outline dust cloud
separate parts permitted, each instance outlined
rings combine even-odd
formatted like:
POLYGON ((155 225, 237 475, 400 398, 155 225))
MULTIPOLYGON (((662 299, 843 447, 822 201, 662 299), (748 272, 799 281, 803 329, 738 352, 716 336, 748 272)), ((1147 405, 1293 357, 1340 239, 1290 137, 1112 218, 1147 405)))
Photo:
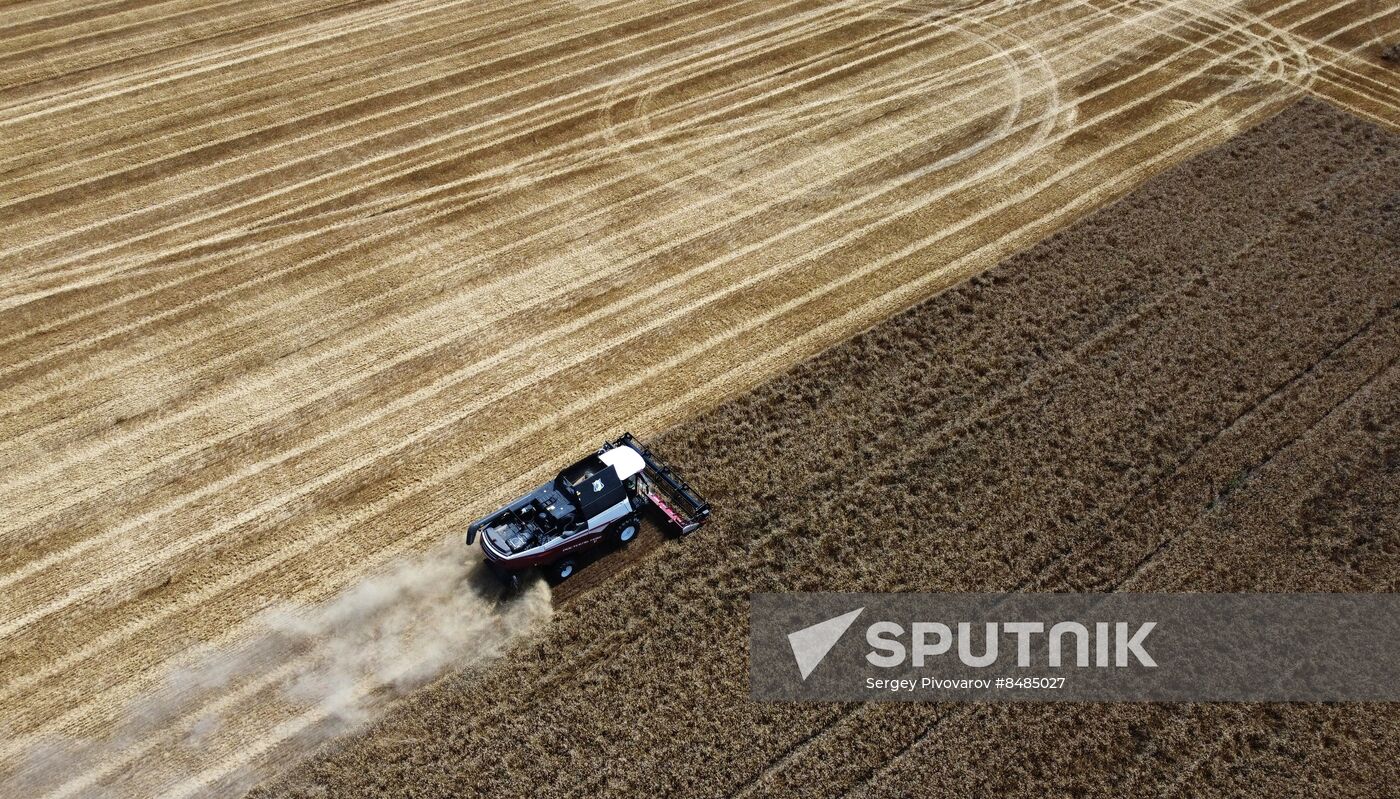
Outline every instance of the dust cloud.
POLYGON ((473 667, 501 656, 509 644, 551 615, 550 589, 541 579, 532 581, 514 598, 502 601, 500 585, 477 558, 464 554, 456 537, 423 554, 406 558, 318 606, 278 605, 260 614, 249 624, 253 632, 238 645, 214 648, 193 655, 167 674, 160 688, 124 705, 104 738, 87 740, 45 738, 26 748, 21 765, 0 780, 7 794, 33 796, 78 796, 97 791, 107 796, 235 796, 331 739, 375 719, 396 698, 448 671, 473 667))

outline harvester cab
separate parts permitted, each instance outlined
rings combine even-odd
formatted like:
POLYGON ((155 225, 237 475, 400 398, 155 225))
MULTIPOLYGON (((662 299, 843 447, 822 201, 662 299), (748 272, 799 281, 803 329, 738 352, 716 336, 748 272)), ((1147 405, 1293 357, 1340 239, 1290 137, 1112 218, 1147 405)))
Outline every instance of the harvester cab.
POLYGON ((558 581, 574 574, 580 554, 604 544, 627 545, 640 532, 640 513, 649 512, 663 528, 684 536, 701 527, 709 517, 710 507, 675 470, 632 435, 627 433, 559 472, 556 478, 469 525, 465 542, 471 547, 478 539, 487 563, 510 590, 518 587, 522 573, 533 568, 544 568, 558 581))

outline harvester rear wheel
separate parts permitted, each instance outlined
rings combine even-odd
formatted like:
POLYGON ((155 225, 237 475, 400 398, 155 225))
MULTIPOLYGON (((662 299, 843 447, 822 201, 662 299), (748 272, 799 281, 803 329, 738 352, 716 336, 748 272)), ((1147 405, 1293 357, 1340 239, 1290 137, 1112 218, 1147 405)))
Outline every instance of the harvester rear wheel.
POLYGON ((561 581, 571 576, 574 572, 576 568, 575 562, 569 558, 555 563, 552 568, 552 572, 555 579, 561 581))

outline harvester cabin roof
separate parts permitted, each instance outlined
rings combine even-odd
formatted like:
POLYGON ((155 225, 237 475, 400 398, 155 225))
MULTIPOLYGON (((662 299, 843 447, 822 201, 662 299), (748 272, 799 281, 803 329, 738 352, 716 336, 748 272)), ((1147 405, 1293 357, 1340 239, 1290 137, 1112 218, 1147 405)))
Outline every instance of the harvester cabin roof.
POLYGON ((561 471, 559 477, 570 486, 578 489, 581 484, 598 474, 605 471, 613 472, 618 480, 625 480, 644 470, 645 463, 641 455, 634 449, 624 446, 619 446, 597 453, 591 454, 561 471))
POLYGON ((629 446, 616 446, 599 453, 598 457, 601 462, 613 466, 617 472, 620 479, 625 480, 643 471, 645 467, 645 462, 641 454, 629 446))

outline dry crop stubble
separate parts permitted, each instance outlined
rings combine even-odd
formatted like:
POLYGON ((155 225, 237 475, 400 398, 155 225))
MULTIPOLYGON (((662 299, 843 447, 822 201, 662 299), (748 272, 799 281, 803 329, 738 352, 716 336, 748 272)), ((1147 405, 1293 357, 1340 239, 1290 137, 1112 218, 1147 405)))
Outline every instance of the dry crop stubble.
MULTIPOLYGON (((110 733, 125 699, 157 685, 173 653, 204 643, 235 646, 255 631, 244 623, 269 601, 317 602, 452 532, 477 512, 547 472, 562 451, 586 448, 621 426, 654 432, 987 265, 1128 189, 1138 180, 1266 115, 1300 92, 1297 70, 1270 77, 1264 24, 1242 16, 1216 19, 1196 3, 983 4, 931 25, 921 4, 682 4, 663 14, 644 3, 613 3, 575 12, 528 2, 472 9, 428 3, 297 5, 311 14, 283 19, 270 4, 239 9, 263 20, 232 32, 213 16, 186 30, 181 3, 133 8, 135 29, 92 40, 84 10, 60 18, 74 30, 17 22, 0 92, 7 247, 3 343, 5 502, 15 502, 5 535, 7 693, 12 755, 34 735, 110 733), (803 63, 834 68, 827 97, 886 101, 889 119, 795 114, 775 76, 803 63), (706 123, 746 117, 734 98, 758 99, 776 112, 697 163, 706 123), (653 136, 630 130, 625 150, 607 146, 608 114, 644 96, 653 136), (885 35, 926 48, 885 53, 849 75, 861 41, 885 35), (945 91, 909 92, 898 76, 929 67, 951 77, 945 91), (704 63, 749 71, 754 84, 716 83, 704 63), (545 276, 575 288, 554 308, 537 291, 545 276), (801 138, 813 118, 832 139, 825 151, 801 138), (100 63, 84 73, 47 77, 45 68, 100 63), (569 371, 620 378, 608 391, 569 371), (799 161, 828 153, 839 175, 799 161), (660 57, 674 42, 692 48, 680 62, 660 57), (34 56, 46 41, 65 48, 59 60, 34 56), (647 173, 686 167, 667 185, 647 173), (923 124, 940 146, 915 145, 923 124), (107 61, 122 40, 134 57, 107 61), (963 117, 979 101, 986 121, 963 117)), ((1392 12, 1300 1, 1256 10, 1270 23, 1361 51, 1396 21, 1392 12)))
MULTIPOLYGON (((968 159, 1011 136, 1029 130, 1020 147, 1027 151, 1042 143, 1058 121, 1058 74, 1037 43, 1016 34, 1031 22, 1003 26, 947 10, 895 4, 864 11, 862 21, 879 31, 860 47, 821 52, 802 62, 803 71, 772 70, 759 81, 729 65, 643 92, 628 102, 609 102, 608 138, 620 149, 650 165, 649 176, 663 186, 678 185, 694 193, 693 204, 712 204, 715 197, 738 193, 735 202, 749 205, 773 194, 774 184, 754 185, 748 175, 774 172, 773 165, 793 162, 792 153, 822 152, 802 170, 782 169, 784 189, 805 185, 804 205, 790 211, 793 225, 810 216, 816 204, 874 192, 915 171, 938 172, 968 159), (878 122, 889 158, 858 171, 860 150, 843 155, 830 146, 842 136, 878 122), (780 87, 778 95, 761 104, 747 95, 766 83, 780 87), (823 81, 808 89, 792 79, 820 69, 823 81), (928 124, 944 124, 944 120, 962 120, 957 126, 931 137, 928 124), (917 36, 890 40, 890 23, 917 36), (955 91, 964 95, 960 103, 939 103, 939 98, 955 91), (699 120, 687 115, 687 104, 706 112, 699 120), (754 142, 762 143, 763 159, 755 158, 754 142), (922 112, 931 106, 937 110, 932 119, 922 112)), ((1056 8, 1034 17, 1036 27, 1075 29, 1099 20, 1086 14, 1071 20, 1056 8)), ((877 220, 892 209, 873 205, 847 215, 853 221, 877 220)), ((1001 156, 1000 168, 1013 178, 1019 158, 1016 153, 1001 156)))

